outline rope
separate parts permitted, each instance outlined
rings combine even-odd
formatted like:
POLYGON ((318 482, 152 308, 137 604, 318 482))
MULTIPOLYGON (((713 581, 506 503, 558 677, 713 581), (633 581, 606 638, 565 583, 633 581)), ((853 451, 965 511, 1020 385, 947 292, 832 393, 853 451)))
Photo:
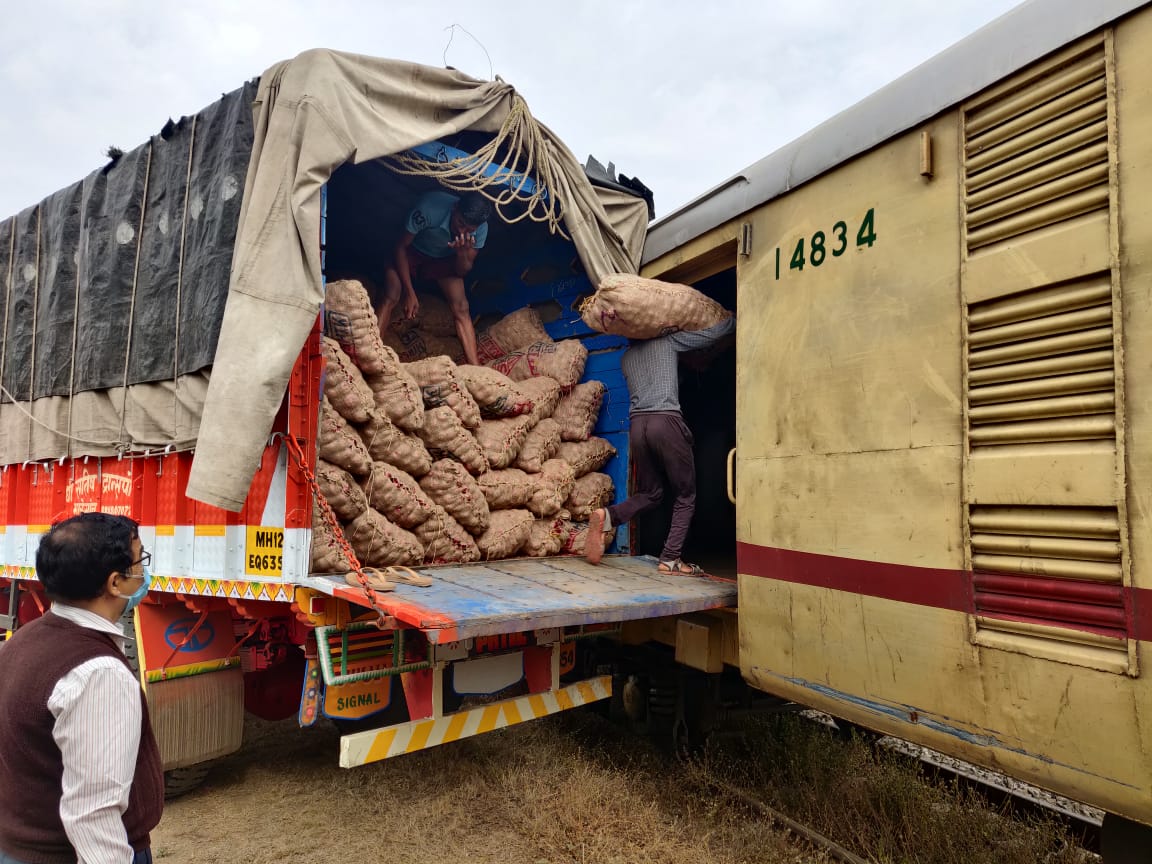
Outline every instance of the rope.
POLYGON ((565 187, 562 174, 549 156, 550 147, 539 124, 531 114, 523 98, 513 91, 511 109, 500 130, 493 139, 475 152, 441 162, 431 162, 410 152, 398 153, 387 157, 394 170, 401 174, 434 178, 441 185, 459 192, 479 192, 492 201, 501 219, 510 225, 527 218, 535 222, 546 223, 551 233, 570 239, 562 227, 563 207, 555 191, 565 187), (514 203, 526 204, 524 212, 514 217, 506 214, 504 208, 514 203), (525 194, 524 188, 531 178, 535 180, 535 190, 525 194), (501 191, 493 191, 495 187, 506 187, 501 191))
POLYGON ((133 337, 133 330, 144 225, 147 212, 148 194, 153 146, 150 141, 147 153, 145 172, 137 234, 132 287, 122 381, 122 396, 118 439, 123 440, 125 433, 128 396, 128 378, 133 337))
MULTIPOLYGON (((42 207, 38 205, 36 209, 37 219, 36 238, 35 275, 35 285, 33 294, 32 313, 32 333, 30 353, 29 392, 29 403, 31 404, 35 398, 35 378, 37 329, 39 305, 38 301, 40 282, 40 262, 42 233, 42 207)), ((30 420, 28 427, 28 449, 26 453, 26 458, 31 456, 32 450, 32 443, 33 423, 35 419, 30 412, 27 412, 30 420)))
MULTIPOLYGON (((7 271, 5 279, 4 337, 3 344, 7 345, 7 339, 9 316, 9 311, 11 304, 13 277, 15 262, 15 244, 17 221, 15 217, 9 220, 11 227, 11 233, 9 247, 9 257, 7 271)), ((0 382, 2 382, 4 373, 7 351, 0 351, 0 382)))
POLYGON ((198 115, 194 115, 192 121, 184 190, 183 212, 181 220, 181 234, 178 258, 178 267, 176 291, 176 309, 173 372, 173 437, 175 438, 178 432, 180 402, 179 397, 180 377, 179 373, 180 341, 180 317, 182 298, 182 287, 186 240, 188 227, 188 214, 190 185, 196 137, 196 123, 198 115))
POLYGON ((87 227, 86 221, 87 209, 83 204, 80 208, 80 244, 77 249, 77 261, 75 282, 71 342, 68 402, 67 451, 66 455, 72 458, 73 402, 75 391, 75 375, 78 337, 79 303, 81 289, 84 283, 83 272, 87 259, 86 249, 87 227))
POLYGON ((65 433, 45 423, 37 418, 19 402, 7 388, 0 384, 0 393, 11 400, 14 407, 29 418, 31 422, 36 424, 56 435, 71 441, 115 450, 121 452, 127 452, 128 442, 118 441, 110 442, 87 439, 65 433))

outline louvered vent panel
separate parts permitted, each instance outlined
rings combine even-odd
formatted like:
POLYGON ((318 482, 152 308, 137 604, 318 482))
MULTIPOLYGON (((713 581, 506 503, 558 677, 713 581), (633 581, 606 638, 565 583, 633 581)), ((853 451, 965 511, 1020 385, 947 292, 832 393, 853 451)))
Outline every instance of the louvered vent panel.
POLYGON ((1115 508, 1064 508, 972 506, 969 516, 970 524, 975 608, 980 628, 1036 635, 1059 641, 1126 651, 1126 614, 1121 565, 1122 555, 1119 518, 1115 508))
POLYGON ((965 113, 964 189, 966 242, 969 252, 1037 229, 1109 207, 1108 110, 1105 51, 1099 43, 1052 72, 1022 78, 1016 86, 989 103, 965 113))
POLYGON ((1116 392, 1112 322, 1112 292, 1108 273, 1096 278, 969 306, 968 434, 970 447, 1055 441, 1115 439, 1116 392))

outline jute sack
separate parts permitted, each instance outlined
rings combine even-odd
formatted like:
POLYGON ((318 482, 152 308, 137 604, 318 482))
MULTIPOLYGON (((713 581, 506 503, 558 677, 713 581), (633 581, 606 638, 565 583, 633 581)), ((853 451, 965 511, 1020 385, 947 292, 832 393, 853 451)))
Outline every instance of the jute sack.
POLYGON ((455 337, 457 333, 455 323, 455 318, 449 305, 442 297, 435 294, 419 293, 417 297, 419 302, 419 309, 416 316, 417 328, 427 335, 439 337, 455 337))
POLYGON ((451 459, 443 459, 435 462, 427 475, 420 480, 420 487, 434 503, 441 507, 466 530, 472 534, 478 535, 488 528, 490 517, 490 511, 486 498, 478 483, 459 462, 451 459))
POLYGON ((600 281, 597 291, 581 307, 581 318, 592 330, 637 339, 647 339, 682 330, 692 331, 709 328, 723 321, 729 314, 722 306, 690 286, 645 278, 629 274, 609 274, 600 281))
POLYGON ((593 380, 575 386, 570 393, 561 399, 552 416, 560 425, 562 439, 566 441, 584 441, 588 439, 596 424, 606 390, 605 385, 601 381, 593 380))
POLYGON ((357 427, 357 431, 364 442, 372 461, 385 462, 396 466, 416 478, 422 477, 430 470, 433 461, 423 442, 419 437, 402 431, 384 416, 378 414, 374 419, 357 427))
POLYGON ((457 377, 455 364, 449 357, 441 355, 405 364, 406 368, 421 388, 424 406, 428 409, 446 405, 455 411, 466 428, 475 429, 479 426, 481 420, 480 409, 465 385, 457 377))
POLYGON ((362 483, 371 507, 403 528, 413 528, 423 522, 430 514, 435 506, 412 477, 401 469, 383 462, 373 462, 370 474, 362 483))
POLYGON ((367 376, 365 380, 372 394, 377 413, 382 414, 401 428, 413 432, 422 426, 424 408, 421 390, 411 375, 397 358, 395 366, 391 371, 367 376))
MULTIPOLYGON (((588 522, 566 521, 563 525, 563 552, 571 554, 584 555, 589 526, 588 522)), ((614 529, 605 533, 605 549, 614 542, 616 531, 614 529)))
POLYGON ((372 460, 362 440, 343 417, 331 406, 326 397, 322 397, 321 410, 317 447, 319 458, 348 471, 353 475, 362 476, 369 472, 372 460))
POLYGON ((360 281, 349 279, 326 283, 324 304, 325 308, 324 321, 326 335, 338 342, 341 348, 357 367, 365 374, 380 374, 394 371, 397 360, 395 353, 386 350, 380 334, 377 318, 372 306, 367 289, 360 281))
POLYGON ((594 436, 585 441, 579 442, 563 442, 557 450, 556 457, 569 463, 573 468, 577 479, 592 471, 599 471, 617 453, 616 449, 605 439, 594 436))
POLYGON ((529 413, 534 423, 552 416, 562 397, 562 389, 558 381, 548 376, 542 376, 527 379, 517 385, 522 393, 533 402, 533 407, 529 413))
POLYGON ((319 459, 315 474, 319 490, 338 518, 343 522, 351 521, 369 507, 365 492, 349 473, 334 464, 319 459))
POLYGON ((568 339, 560 342, 537 342, 487 363, 491 367, 507 375, 514 381, 523 381, 533 377, 547 376, 557 380, 564 389, 572 388, 582 377, 587 357, 587 349, 578 339, 568 339))
POLYGON ((324 391, 331 405, 344 417, 352 422, 366 422, 375 410, 375 404, 373 394, 360 372, 334 339, 322 337, 322 347, 325 360, 324 391))
POLYGON ((482 363, 493 360, 537 342, 546 342, 551 340, 535 310, 526 306, 508 315, 477 335, 477 345, 479 358, 482 363))
MULTIPOLYGON (((414 535, 394 524, 379 512, 370 508, 345 527, 345 533, 362 566, 382 567, 397 564, 409 566, 419 564, 423 558, 423 548, 414 535)), ((342 569, 349 569, 346 564, 342 569)))
POLYGON ((501 469, 507 467, 516 459, 532 426, 531 418, 526 416, 482 421, 475 433, 475 437, 492 469, 501 469))
POLYGON ((456 336, 438 336, 419 329, 412 329, 400 334, 390 330, 383 333, 383 344, 395 351, 401 361, 412 362, 424 359, 430 356, 447 355, 456 363, 466 362, 462 344, 456 336))
POLYGON ((527 541, 534 518, 529 511, 521 509, 507 509, 493 512, 489 528, 476 541, 482 560, 493 560, 505 558, 515 555, 527 541))
POLYGON ((478 484, 491 510, 515 508, 524 507, 535 487, 530 475, 518 469, 503 469, 485 473, 478 477, 478 484))
POLYGON ((466 563, 479 560, 480 552, 474 539, 443 507, 437 506, 427 520, 415 529, 416 537, 424 547, 424 562, 430 564, 455 563, 466 563))
POLYGON ((418 433, 434 457, 451 456, 463 463, 473 475, 481 475, 489 469, 488 462, 476 438, 464 427, 457 414, 449 407, 443 406, 426 411, 423 427, 418 433))
POLYGON ((350 564, 338 543, 334 533, 314 504, 313 511, 311 560, 310 572, 319 573, 327 573, 344 572, 349 569, 350 564))
POLYGON ((523 554, 532 557, 545 557, 559 554, 563 548, 566 531, 564 524, 568 515, 563 511, 559 511, 555 516, 535 520, 531 525, 528 538, 521 550, 523 554))
POLYGON ((554 456, 561 442, 561 425, 551 418, 545 418, 535 425, 528 433, 512 466, 530 473, 537 473, 541 471, 544 462, 554 456))
POLYGON ((572 490, 564 505, 574 520, 587 521, 593 510, 604 507, 612 503, 615 493, 614 483, 610 476, 597 472, 591 472, 576 480, 572 490))
POLYGON ((526 504, 527 509, 538 518, 550 516, 558 512, 563 506, 573 488, 576 478, 571 465, 561 459, 550 459, 543 464, 541 472, 531 476, 535 486, 526 504))
POLYGON ((528 413, 533 410, 533 401, 510 378, 496 370, 484 366, 460 365, 455 369, 457 377, 466 387, 484 416, 498 418, 516 416, 528 413))

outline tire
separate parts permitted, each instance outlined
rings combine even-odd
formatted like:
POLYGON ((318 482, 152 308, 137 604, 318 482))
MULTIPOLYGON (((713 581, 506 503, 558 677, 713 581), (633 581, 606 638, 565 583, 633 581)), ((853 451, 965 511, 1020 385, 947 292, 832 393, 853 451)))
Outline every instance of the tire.
POLYGON ((164 796, 166 800, 174 799, 198 789, 204 782, 209 773, 211 762, 204 762, 182 768, 172 769, 164 772, 164 796))

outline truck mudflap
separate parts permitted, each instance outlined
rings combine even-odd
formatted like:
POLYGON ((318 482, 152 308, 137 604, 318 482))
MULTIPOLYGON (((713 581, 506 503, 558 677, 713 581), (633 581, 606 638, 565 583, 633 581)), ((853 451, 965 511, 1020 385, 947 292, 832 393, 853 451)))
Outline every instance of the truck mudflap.
MULTIPOLYGON (((656 559, 649 556, 608 556, 598 565, 591 565, 582 558, 570 556, 508 560, 421 568, 416 571, 433 579, 431 587, 398 585, 393 592, 375 594, 377 605, 403 625, 421 630, 432 644, 456 642, 468 638, 554 628, 654 618, 737 605, 736 581, 711 577, 688 577, 658 573, 656 559)), ((347 585, 340 576, 313 576, 300 581, 302 585, 362 606, 366 604, 363 589, 347 585)))

